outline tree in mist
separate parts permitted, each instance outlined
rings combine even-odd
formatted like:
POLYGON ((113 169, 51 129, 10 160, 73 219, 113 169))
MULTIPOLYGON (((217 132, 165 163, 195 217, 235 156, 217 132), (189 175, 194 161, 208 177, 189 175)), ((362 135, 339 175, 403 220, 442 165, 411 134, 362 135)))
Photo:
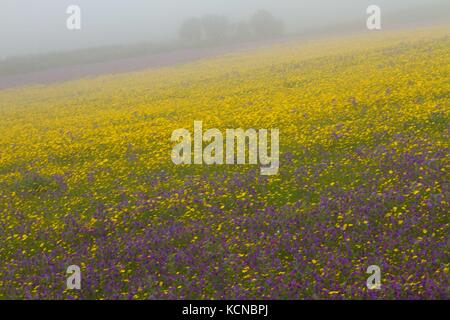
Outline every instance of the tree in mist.
POLYGON ((241 40, 246 40, 251 39, 253 35, 252 33, 252 29, 250 25, 247 21, 242 21, 236 24, 234 31, 235 37, 235 38, 241 40))
POLYGON ((184 21, 179 30, 179 35, 181 39, 187 40, 193 42, 197 42, 201 40, 202 40, 203 34, 203 27, 202 20, 198 18, 192 18, 185 21, 184 21))
POLYGON ((265 38, 277 37, 282 35, 284 30, 284 25, 282 21, 277 19, 269 12, 265 10, 260 10, 253 15, 250 22, 253 32, 256 37, 265 38))
POLYGON ((207 15, 202 17, 202 21, 203 29, 205 35, 208 40, 219 40, 224 38, 227 36, 229 29, 229 23, 228 19, 224 16, 218 15, 207 15))

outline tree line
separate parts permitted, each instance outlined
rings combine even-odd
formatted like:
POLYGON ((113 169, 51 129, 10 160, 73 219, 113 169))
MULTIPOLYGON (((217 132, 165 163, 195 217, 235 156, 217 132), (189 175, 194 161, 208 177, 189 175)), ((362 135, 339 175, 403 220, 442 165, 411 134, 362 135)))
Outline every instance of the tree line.
POLYGON ((191 42, 212 41, 222 41, 227 39, 242 40, 273 38, 282 36, 284 29, 284 25, 282 21, 276 18, 269 12, 265 10, 260 10, 253 15, 248 21, 241 21, 237 23, 231 23, 228 18, 222 15, 216 15, 212 14, 188 19, 183 22, 179 30, 179 37, 183 40, 191 42))

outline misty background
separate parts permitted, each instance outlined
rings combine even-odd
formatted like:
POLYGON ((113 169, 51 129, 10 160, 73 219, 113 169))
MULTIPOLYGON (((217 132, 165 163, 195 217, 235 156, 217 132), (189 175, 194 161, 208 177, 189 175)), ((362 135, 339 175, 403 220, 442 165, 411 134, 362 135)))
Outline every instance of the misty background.
POLYGON ((361 28, 365 28, 365 22, 367 18, 366 9, 371 4, 379 5, 382 9, 383 27, 389 27, 398 18, 407 21, 431 21, 450 17, 450 0, 354 0, 221 0, 41 0, 37 1, 27 0, 0 0, 0 59, 13 56, 29 55, 114 45, 126 45, 145 42, 162 42, 175 41, 179 36, 180 25, 187 19, 211 14, 224 15, 232 24, 248 20, 254 13, 261 9, 267 10, 275 17, 283 22, 285 33, 307 33, 318 28, 324 28, 352 22, 361 22, 361 28), (66 21, 68 17, 66 10, 69 5, 77 5, 81 8, 82 30, 71 31, 66 28, 66 21))

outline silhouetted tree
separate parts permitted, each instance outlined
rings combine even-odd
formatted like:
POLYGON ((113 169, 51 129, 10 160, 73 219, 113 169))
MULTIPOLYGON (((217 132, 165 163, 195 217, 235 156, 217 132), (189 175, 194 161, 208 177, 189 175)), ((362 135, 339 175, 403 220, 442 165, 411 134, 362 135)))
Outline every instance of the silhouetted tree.
POLYGON ((184 21, 179 30, 179 35, 182 39, 194 42, 199 41, 202 39, 203 35, 203 25, 201 19, 197 18, 192 18, 185 21, 184 21))
POLYGON ((268 38, 282 36, 284 29, 284 25, 282 21, 277 19, 269 12, 265 10, 261 10, 256 12, 251 19, 250 23, 255 36, 263 38, 268 38))
POLYGON ((203 30, 205 35, 208 40, 218 40, 222 39, 226 37, 229 29, 229 24, 228 20, 225 16, 215 15, 207 15, 202 18, 203 30))
POLYGON ((240 21, 236 26, 234 32, 235 32, 235 36, 237 39, 246 40, 252 38, 252 29, 249 23, 245 21, 240 21))

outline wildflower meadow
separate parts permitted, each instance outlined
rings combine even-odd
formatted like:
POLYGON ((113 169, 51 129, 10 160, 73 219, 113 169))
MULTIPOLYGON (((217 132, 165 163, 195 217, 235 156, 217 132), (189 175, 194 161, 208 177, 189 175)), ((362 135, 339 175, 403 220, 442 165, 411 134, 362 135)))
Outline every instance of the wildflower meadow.
POLYGON ((124 74, 102 76, 46 85, 37 85, 0 90, 0 299, 47 299, 449 299, 449 197, 450 28, 434 27, 413 30, 357 35, 325 40, 281 43, 268 48, 232 53, 182 64, 124 74), (207 128, 279 129, 279 167, 274 175, 261 175, 259 165, 175 165, 171 158, 173 131, 182 128, 192 131, 195 120, 207 128), (81 290, 68 290, 66 269, 73 264, 81 267, 81 290), (377 265, 381 271, 381 289, 371 291, 366 285, 368 266, 377 265))

